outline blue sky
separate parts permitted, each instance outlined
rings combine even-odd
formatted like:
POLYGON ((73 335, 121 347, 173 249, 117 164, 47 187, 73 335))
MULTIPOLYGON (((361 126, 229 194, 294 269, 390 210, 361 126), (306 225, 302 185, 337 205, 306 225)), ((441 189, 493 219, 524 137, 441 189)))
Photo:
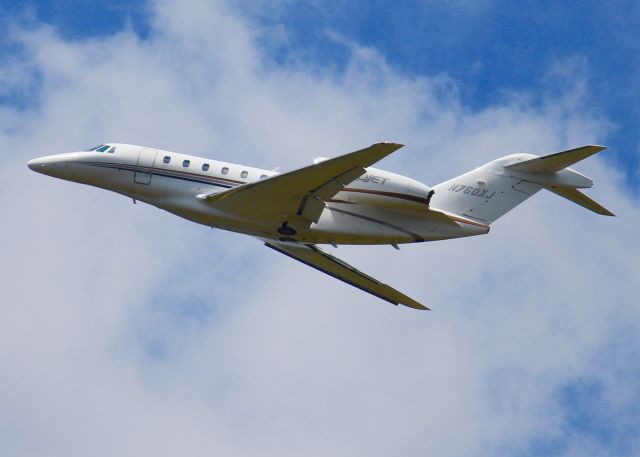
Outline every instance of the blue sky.
MULTIPOLYGON (((637 182, 640 168, 640 137, 638 133, 640 114, 638 80, 640 73, 640 6, 632 1, 511 2, 507 1, 414 1, 390 2, 376 0, 368 2, 339 1, 329 3, 316 1, 246 2, 239 3, 258 27, 284 26, 289 39, 269 49, 274 63, 293 66, 300 60, 320 66, 334 65, 339 72, 349 57, 343 45, 330 36, 333 31, 343 38, 379 50, 391 65, 408 75, 435 77, 444 75, 455 80, 463 103, 474 110, 502 102, 511 92, 525 90, 534 97, 562 91, 567 81, 559 74, 550 74, 549 67, 577 67, 588 88, 586 108, 607 119, 613 126, 604 141, 610 150, 608 155, 632 183, 637 182)), ((108 2, 91 1, 81 2, 55 0, 43 2, 2 2, 0 8, 4 17, 33 18, 55 26, 61 35, 70 39, 98 38, 130 26, 142 39, 150 33, 149 7, 145 2, 114 1, 108 2)), ((6 51, 10 53, 16 48, 9 46, 6 51)))
POLYGON ((22 195, 20 202, 0 198, 0 212, 12 221, 0 249, 7 254, 0 268, 11 297, 0 309, 8 330, 0 340, 0 397, 0 448, 13 455, 43 454, 38 442, 53 455, 70 455, 68 443, 81 436, 80 455, 89 455, 105 430, 114 430, 105 454, 178 453, 193 443, 195 454, 258 455, 266 449, 274 455, 299 455, 313 442, 319 455, 415 455, 424 450, 436 455, 635 455, 640 447, 635 425, 640 421, 638 280, 637 195, 639 166, 638 101, 640 5, 630 2, 403 1, 399 2, 246 1, 225 3, 199 1, 72 1, 0 2, 0 14, 9 33, 0 36, 0 140, 11 166, 0 169, 4 195, 22 195), (550 195, 537 196, 499 224, 487 239, 425 244, 397 251, 339 249, 346 259, 412 295, 411 288, 437 310, 424 319, 373 305, 370 300, 226 232, 207 230, 102 191, 49 181, 28 171, 23 164, 31 157, 114 140, 189 152, 215 149, 219 159, 282 169, 385 138, 407 143, 406 152, 389 158, 383 166, 431 184, 522 147, 540 154, 597 140, 610 148, 602 156, 575 167, 595 179, 594 198, 623 217, 599 219, 550 195), (42 278, 46 285, 37 288, 25 283, 27 276, 42 278), (12 348, 25 342, 26 365, 12 348), (148 422, 137 441, 127 433, 148 422), (3 437, 3 423, 16 432, 3 437), (189 443, 169 436, 189 436, 189 443))
POLYGON ((589 106, 616 125, 606 142, 619 166, 627 169, 628 177, 637 178, 639 150, 638 121, 640 114, 638 80, 640 72, 640 6, 635 2, 570 1, 566 2, 455 1, 451 2, 421 1, 386 2, 377 0, 369 2, 332 2, 330 7, 320 2, 291 2, 277 18, 260 16, 265 23, 284 22, 292 33, 290 45, 296 53, 328 63, 340 63, 344 58, 339 46, 327 38, 326 31, 332 30, 365 46, 371 46, 381 51, 390 64, 410 74, 433 76, 445 74, 459 82, 462 100, 472 108, 480 108, 502 101, 506 92, 524 90, 542 94, 561 89, 562 80, 556 81, 548 72, 551 65, 581 65, 589 90, 589 106))

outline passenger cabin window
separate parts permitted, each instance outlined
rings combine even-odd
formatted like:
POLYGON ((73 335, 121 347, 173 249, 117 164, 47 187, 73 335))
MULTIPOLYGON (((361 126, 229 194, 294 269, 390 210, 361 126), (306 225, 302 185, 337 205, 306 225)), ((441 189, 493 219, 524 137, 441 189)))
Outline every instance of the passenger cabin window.
POLYGON ((246 171, 242 171, 241 174, 241 178, 247 178, 248 174, 248 172, 246 171))
POLYGON ((163 161, 164 164, 169 164, 171 160, 171 157, 169 156, 164 156, 163 161))
POLYGON ((228 174, 229 170, 229 168, 227 167, 223 167, 221 170, 221 174, 226 175, 228 174))
POLYGON ((202 166, 202 170, 204 171, 208 171, 210 166, 209 165, 208 163, 204 163, 202 166))
POLYGON ((268 176, 264 174, 260 176, 261 181, 262 179, 266 179, 268 176))
POLYGON ((190 164, 190 160, 184 160, 182 164, 184 168, 185 167, 186 168, 187 166, 188 168, 190 164))

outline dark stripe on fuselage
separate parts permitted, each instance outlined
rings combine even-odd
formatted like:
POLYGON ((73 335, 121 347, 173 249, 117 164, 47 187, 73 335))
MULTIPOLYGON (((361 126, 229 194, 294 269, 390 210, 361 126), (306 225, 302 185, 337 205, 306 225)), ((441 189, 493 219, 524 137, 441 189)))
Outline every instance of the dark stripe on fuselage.
POLYGON ((377 219, 348 211, 340 209, 334 207, 326 206, 329 210, 365 220, 379 224, 393 229, 410 236, 413 237, 415 242, 423 242, 426 240, 419 235, 409 230, 399 226, 377 219))
MULTIPOLYGON (((158 175, 168 177, 206 184, 212 184, 221 187, 231 188, 239 185, 246 184, 247 182, 229 179, 216 176, 211 176, 179 170, 175 170, 137 165, 105 162, 90 162, 78 162, 76 163, 87 165, 114 169, 158 175)), ((407 200, 426 205, 428 202, 427 198, 417 196, 409 194, 376 190, 351 188, 347 187, 341 191, 344 192, 363 193, 407 200)), ((351 202, 335 200, 334 202, 347 203, 351 202)))
POLYGON ((414 195, 394 192, 366 189, 350 188, 348 187, 342 190, 344 192, 365 193, 367 194, 378 195, 406 200, 426 205, 428 205, 428 199, 414 195))
POLYGON ((153 167, 147 167, 136 165, 114 163, 100 162, 77 162, 80 164, 105 168, 135 172, 145 173, 193 182, 227 188, 232 188, 244 183, 239 181, 187 172, 167 169, 161 169, 153 167))

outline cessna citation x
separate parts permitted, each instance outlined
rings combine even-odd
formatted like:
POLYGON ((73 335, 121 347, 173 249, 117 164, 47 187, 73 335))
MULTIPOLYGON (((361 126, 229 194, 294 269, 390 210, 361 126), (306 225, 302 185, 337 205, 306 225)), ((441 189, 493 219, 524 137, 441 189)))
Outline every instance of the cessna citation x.
POLYGON ((432 187, 407 177, 370 167, 404 145, 382 142, 361 150, 330 159, 319 158, 311 165, 284 173, 280 173, 188 155, 133 145, 109 143, 84 151, 45 156, 28 162, 29 168, 42 174, 107 189, 150 204, 197 223, 258 237, 268 247, 389 302, 419 309, 428 308, 393 288, 369 276, 319 248, 318 244, 387 244, 397 248, 400 243, 412 243, 487 234, 490 224, 543 188, 559 195, 601 215, 614 215, 577 189, 592 187, 592 180, 567 167, 606 148, 590 145, 541 157, 522 153, 509 155, 492 161, 472 171, 432 187))

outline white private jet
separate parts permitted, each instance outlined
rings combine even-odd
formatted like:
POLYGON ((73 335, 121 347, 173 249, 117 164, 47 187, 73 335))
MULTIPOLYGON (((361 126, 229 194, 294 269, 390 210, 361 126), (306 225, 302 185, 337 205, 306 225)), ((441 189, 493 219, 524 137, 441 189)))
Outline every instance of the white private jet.
POLYGON ((404 145, 385 142, 331 159, 319 158, 311 165, 284 173, 280 173, 194 156, 127 144, 107 143, 85 151, 52 155, 31 160, 28 165, 32 170, 55 177, 107 189, 150 204, 197 223, 254 236, 264 241, 266 246, 389 302, 419 309, 429 309, 417 301, 363 273, 319 248, 317 244, 389 244, 396 248, 402 243, 412 243, 487 234, 491 223, 543 188, 555 193, 599 214, 614 215, 577 189, 592 187, 592 180, 567 167, 606 148, 590 145, 541 157, 522 153, 505 156, 431 188, 413 179, 370 167, 404 145))

